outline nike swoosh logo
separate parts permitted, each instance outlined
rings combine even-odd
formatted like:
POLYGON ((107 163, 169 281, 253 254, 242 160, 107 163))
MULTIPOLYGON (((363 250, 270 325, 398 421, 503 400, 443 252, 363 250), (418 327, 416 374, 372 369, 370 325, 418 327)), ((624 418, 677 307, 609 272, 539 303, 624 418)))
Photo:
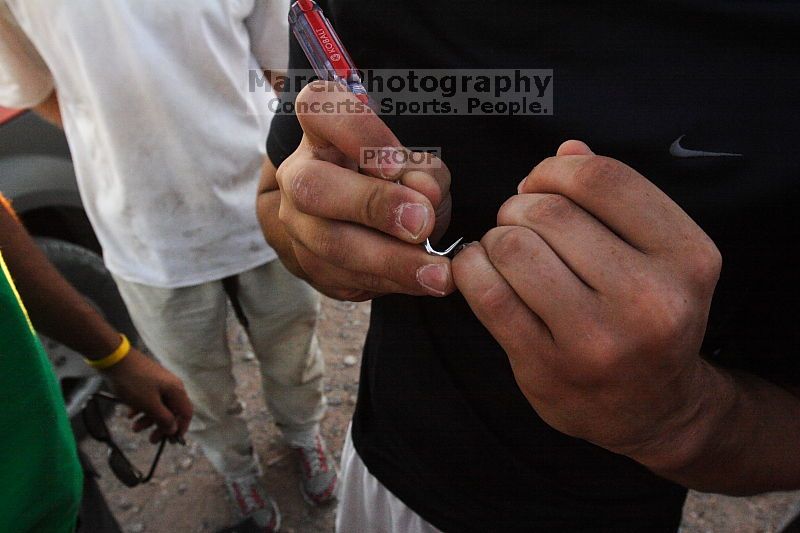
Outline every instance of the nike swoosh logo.
POLYGON ((674 141, 670 147, 670 153, 673 157, 680 158, 718 157, 743 157, 743 155, 738 153, 716 152, 687 149, 681 145, 681 141, 684 139, 685 135, 682 135, 674 141))

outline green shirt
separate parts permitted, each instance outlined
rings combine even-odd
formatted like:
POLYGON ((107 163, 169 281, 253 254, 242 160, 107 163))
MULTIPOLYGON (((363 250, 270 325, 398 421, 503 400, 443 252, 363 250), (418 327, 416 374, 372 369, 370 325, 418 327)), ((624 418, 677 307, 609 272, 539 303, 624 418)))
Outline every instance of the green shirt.
POLYGON ((0 253, 0 532, 68 533, 74 530, 82 492, 82 471, 78 460, 76 447, 59 386, 45 352, 38 340, 0 253))

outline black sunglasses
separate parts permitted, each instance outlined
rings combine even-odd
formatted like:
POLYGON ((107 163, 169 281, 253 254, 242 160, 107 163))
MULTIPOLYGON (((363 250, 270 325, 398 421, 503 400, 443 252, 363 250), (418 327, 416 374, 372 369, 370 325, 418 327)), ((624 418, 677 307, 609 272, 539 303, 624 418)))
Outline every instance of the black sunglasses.
POLYGON ((109 450, 109 466, 116 477, 124 484, 129 487, 134 487, 149 482, 152 478, 166 443, 166 437, 162 439, 147 475, 143 475, 128 459, 113 439, 105 421, 99 400, 104 400, 116 403, 124 403, 111 394, 102 391, 92 395, 82 412, 83 422, 88 432, 94 439, 107 445, 109 450))

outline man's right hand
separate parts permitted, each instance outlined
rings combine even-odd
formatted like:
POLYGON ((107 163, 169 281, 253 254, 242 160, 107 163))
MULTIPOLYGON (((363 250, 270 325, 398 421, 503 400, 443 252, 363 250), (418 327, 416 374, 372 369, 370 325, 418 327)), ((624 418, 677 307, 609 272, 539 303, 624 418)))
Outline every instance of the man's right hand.
POLYGON ((451 219, 450 173, 441 161, 431 155, 423 165, 406 161, 399 164, 376 160, 364 161, 362 149, 405 151, 399 141, 377 115, 337 84, 317 82, 306 87, 297 98, 298 109, 321 109, 320 113, 297 113, 305 134, 299 147, 277 170, 267 162, 259 191, 258 214, 265 236, 289 269, 326 295, 343 300, 362 301, 387 293, 445 296, 454 290, 449 259, 428 255, 420 244, 430 237, 433 243, 443 235, 451 219))

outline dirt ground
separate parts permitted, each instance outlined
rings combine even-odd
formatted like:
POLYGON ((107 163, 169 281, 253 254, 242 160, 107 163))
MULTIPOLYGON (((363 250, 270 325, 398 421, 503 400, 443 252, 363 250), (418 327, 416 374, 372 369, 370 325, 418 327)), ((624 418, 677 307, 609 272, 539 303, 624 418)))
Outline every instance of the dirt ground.
MULTIPOLYGON (((106 464, 104 447, 88 440, 81 444, 102 476, 100 482, 112 509, 126 533, 213 532, 232 524, 233 518, 220 475, 216 474, 195 443, 189 442, 186 447, 167 446, 152 483, 132 489, 126 488, 116 480, 106 464)), ((241 329, 232 321, 229 331, 235 361, 234 372, 239 385, 237 391, 245 407, 245 415, 264 469, 266 485, 282 511, 284 533, 327 533, 333 530, 335 506, 315 508, 304 503, 299 491, 299 469, 278 436, 260 393, 259 371, 241 329)), ((369 305, 338 302, 325 299, 318 331, 328 370, 326 388, 329 408, 321 430, 337 460, 354 406, 361 350, 369 318, 369 305)), ((685 507, 682 531, 686 533, 776 533, 791 515, 800 510, 800 493, 785 493, 742 499, 692 493, 685 507)), ((110 427, 119 444, 141 469, 148 468, 156 449, 128 430, 129 422, 120 411, 111 420, 110 427)))

